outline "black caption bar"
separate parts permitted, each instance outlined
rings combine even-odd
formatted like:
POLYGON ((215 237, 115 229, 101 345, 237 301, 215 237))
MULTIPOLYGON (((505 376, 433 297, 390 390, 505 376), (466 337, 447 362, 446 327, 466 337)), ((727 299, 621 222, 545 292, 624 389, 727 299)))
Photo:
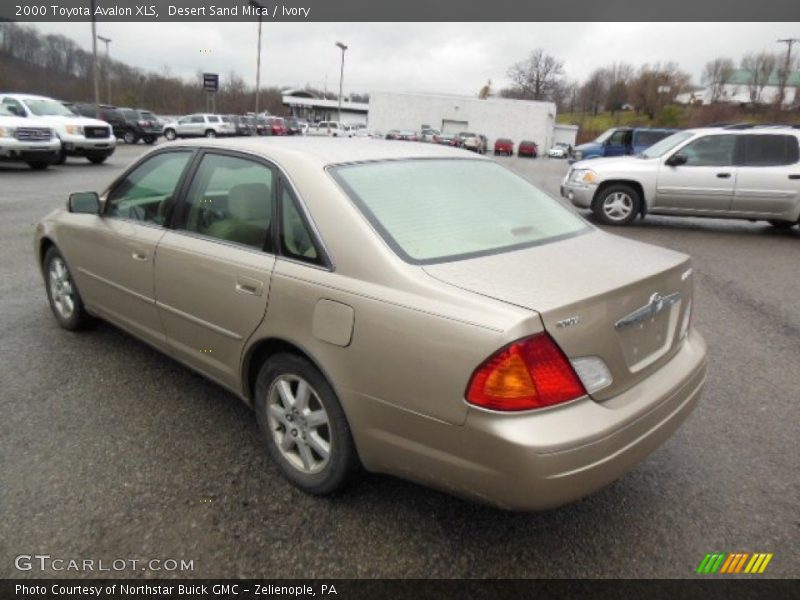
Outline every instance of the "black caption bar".
POLYGON ((462 0, 381 0, 220 0, 88 0, 3 0, 0 4, 0 20, 43 22, 50 21, 89 21, 93 17, 101 21, 145 22, 170 21, 247 21, 259 18, 278 21, 359 22, 478 22, 631 21, 693 21, 732 22, 800 21, 800 1, 792 0, 570 0, 566 2, 550 0, 499 0, 466 2, 462 0))
POLYGON ((796 597, 800 589, 799 580, 753 579, 698 579, 681 580, 348 580, 344 579, 318 580, 155 580, 0 580, 0 597, 4 600, 118 600, 196 600, 259 600, 263 599, 368 600, 485 600, 524 599, 561 600, 643 598, 650 600, 714 600, 777 599, 796 597))

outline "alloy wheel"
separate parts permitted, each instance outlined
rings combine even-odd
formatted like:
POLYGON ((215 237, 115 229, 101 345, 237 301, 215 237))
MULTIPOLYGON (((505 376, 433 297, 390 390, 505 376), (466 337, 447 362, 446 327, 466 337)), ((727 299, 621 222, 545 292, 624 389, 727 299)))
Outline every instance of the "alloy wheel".
POLYGON ((267 417, 269 428, 279 452, 287 462, 300 472, 308 474, 318 473, 323 470, 330 460, 332 440, 331 428, 328 415, 316 391, 305 379, 293 374, 284 374, 274 380, 267 395, 267 417))
POLYGON ((634 206, 634 202, 630 195, 624 192, 618 191, 610 194, 603 200, 603 211, 607 218, 612 221, 621 221, 630 216, 634 206))
POLYGON ((75 309, 75 298, 73 284, 68 270, 63 260, 59 257, 56 257, 51 260, 48 271, 49 283, 49 290, 55 309, 62 318, 66 320, 70 319, 75 309))

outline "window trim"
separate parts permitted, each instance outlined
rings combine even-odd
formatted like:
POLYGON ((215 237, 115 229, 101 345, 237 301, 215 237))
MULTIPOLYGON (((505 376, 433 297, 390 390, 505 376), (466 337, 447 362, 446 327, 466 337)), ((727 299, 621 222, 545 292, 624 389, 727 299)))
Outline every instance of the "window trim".
POLYGON ((683 142, 678 148, 674 148, 666 153, 668 156, 662 160, 665 163, 675 155, 683 152, 686 147, 702 139, 716 137, 723 137, 725 136, 734 138, 734 146, 730 164, 724 165, 693 165, 688 163, 680 165, 680 167, 693 168, 722 168, 737 167, 739 140, 740 136, 734 133, 728 132, 713 133, 711 132, 704 132, 691 137, 683 142))
POLYGON ((797 135, 786 132, 773 132, 769 133, 761 131, 752 131, 738 135, 735 149, 734 160, 735 166, 739 167, 759 169, 770 168, 788 168, 800 164, 800 140, 797 135), (747 138, 757 137, 763 137, 768 136, 772 137, 793 138, 798 147, 798 160, 794 162, 775 164, 748 164, 745 162, 746 158, 745 146, 747 138))
POLYGON ((329 257, 329 252, 321 240, 322 239, 305 206, 291 183, 281 174, 277 191, 276 211, 277 215, 274 228, 275 239, 277 243, 276 254, 282 259, 306 266, 329 271, 334 271, 333 265, 329 257), (285 188, 290 194, 291 200, 304 224, 319 255, 319 262, 312 262, 284 253, 280 242, 283 229, 282 212, 282 193, 285 188))
POLYGON ((103 204, 100 215, 102 218, 117 219, 127 222, 166 230, 171 229, 171 225, 174 219, 176 204, 184 193, 184 187, 188 175, 192 169, 197 156, 197 150, 186 146, 159 149, 142 157, 116 178, 102 193, 103 204), (127 176, 148 160, 164 154, 177 152, 188 153, 189 158, 176 184, 175 190, 168 204, 166 213, 167 217, 166 222, 160 225, 156 223, 127 218, 109 214, 109 196, 123 181, 127 176))

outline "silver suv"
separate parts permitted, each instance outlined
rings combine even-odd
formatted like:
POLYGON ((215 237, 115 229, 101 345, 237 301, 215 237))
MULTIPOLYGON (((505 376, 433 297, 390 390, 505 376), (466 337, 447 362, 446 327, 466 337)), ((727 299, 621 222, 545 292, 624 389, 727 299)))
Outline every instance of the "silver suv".
POLYGON ((176 138, 195 137, 205 137, 212 138, 220 136, 232 136, 236 134, 236 129, 229 117, 214 114, 200 113, 185 116, 174 122, 167 123, 163 129, 164 136, 168 140, 175 140, 176 138))
POLYGON ((574 163, 562 182, 560 194, 577 207, 591 209, 601 222, 613 225, 629 225, 638 215, 655 214, 734 218, 768 221, 776 227, 792 227, 800 218, 800 128, 788 126, 735 126, 680 131, 658 142, 637 156, 602 158, 574 163))

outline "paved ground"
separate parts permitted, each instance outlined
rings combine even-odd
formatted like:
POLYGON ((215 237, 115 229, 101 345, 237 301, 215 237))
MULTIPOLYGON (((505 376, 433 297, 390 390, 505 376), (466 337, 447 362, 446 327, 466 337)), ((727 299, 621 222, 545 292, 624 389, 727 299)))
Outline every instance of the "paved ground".
MULTIPOLYGON (((800 231, 775 232, 767 224, 655 217, 614 233, 691 253, 697 274, 696 324, 709 341, 709 384, 702 404, 673 438, 623 480, 576 504, 540 514, 510 514, 474 504, 389 477, 367 476, 340 497, 326 501, 302 495, 281 478, 263 450, 250 411, 226 392, 109 325, 78 335, 59 330, 50 314, 32 256, 31 239, 35 221, 52 208, 64 205, 68 191, 98 189, 143 149, 122 147, 106 166, 96 167, 78 160, 42 173, 0 165, 0 515, 0 577, 34 575, 13 569, 16 555, 42 553, 61 558, 194 560, 193 576, 302 577, 306 576, 419 577, 688 577, 707 551, 775 552, 768 575, 800 577, 799 442, 800 404, 800 231)), ((566 166, 562 161, 499 159, 555 195, 566 166)), ((120 575, 144 576, 138 569, 120 575)))

